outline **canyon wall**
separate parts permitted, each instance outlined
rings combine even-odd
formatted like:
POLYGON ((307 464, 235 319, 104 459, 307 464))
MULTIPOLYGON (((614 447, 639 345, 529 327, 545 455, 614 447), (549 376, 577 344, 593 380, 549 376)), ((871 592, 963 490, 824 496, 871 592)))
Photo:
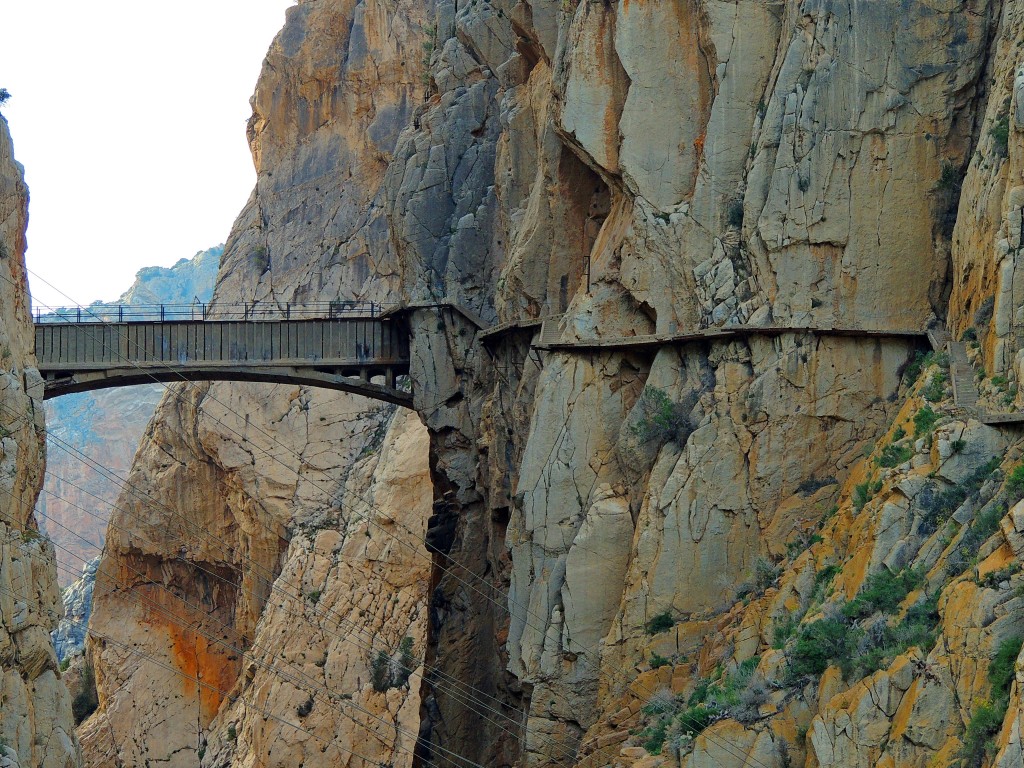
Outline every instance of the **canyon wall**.
POLYGON ((81 733, 92 762, 153 759, 181 765, 409 764, 521 766, 835 766, 1014 765, 1021 753, 1020 637, 1021 443, 1015 430, 952 402, 946 355, 925 356, 927 327, 962 339, 985 406, 1013 410, 1019 396, 1016 276, 1020 218, 1019 46, 1024 5, 1016 0, 777 0, 361 0, 305 0, 293 8, 265 63, 248 128, 259 180, 228 241, 215 297, 218 301, 399 300, 411 333, 415 416, 313 390, 216 384, 179 388, 163 400, 139 453, 98 575, 93 629, 146 651, 146 660, 92 640, 101 704, 81 733), (374 660, 401 660, 403 639, 423 669, 395 662, 381 685, 374 660), (179 678, 177 689, 145 668, 156 659, 179 678))
MULTIPOLYGON (((477 342, 461 318, 441 329, 427 310, 413 315, 415 393, 437 453, 435 487, 452 489, 450 513, 458 522, 451 557, 507 580, 509 620, 494 605, 468 605, 460 622, 434 627, 439 655, 475 627, 479 662, 455 655, 452 672, 494 677, 494 658, 512 677, 497 684, 525 709, 526 727, 502 759, 547 766, 628 740, 629 729, 615 729, 609 743, 586 736, 622 708, 621 695, 649 662, 648 622, 667 612, 686 641, 672 655, 685 656, 703 645, 759 561, 783 557, 786 543, 817 522, 897 410, 901 371, 922 341, 907 337, 946 316, 955 194, 941 180, 969 161, 976 139, 1000 4, 683 2, 438 3, 432 101, 401 143, 389 176, 390 211, 409 301, 458 304, 490 325, 513 325, 502 337, 477 342), (616 338, 734 326, 782 326, 791 332, 615 350, 616 338), (530 341, 556 342, 555 350, 531 353, 530 341), (579 353, 556 347, 584 340, 596 343, 579 353), (539 339, 534 318, 550 317, 539 339)), ((495 760, 494 739, 479 740, 475 725, 453 733, 459 705, 435 723, 439 737, 479 761, 495 760)), ((442 591, 460 587, 443 576, 442 591)))
POLYGON ((3 370, 0 374, 0 764, 8 766, 63 768, 81 764, 71 713, 71 699, 63 683, 49 634, 62 613, 53 546, 40 532, 32 510, 42 485, 45 460, 45 422, 42 404, 43 382, 34 361, 34 336, 24 259, 28 201, 23 169, 14 159, 11 139, 6 120, 0 115, 0 362, 3 370))

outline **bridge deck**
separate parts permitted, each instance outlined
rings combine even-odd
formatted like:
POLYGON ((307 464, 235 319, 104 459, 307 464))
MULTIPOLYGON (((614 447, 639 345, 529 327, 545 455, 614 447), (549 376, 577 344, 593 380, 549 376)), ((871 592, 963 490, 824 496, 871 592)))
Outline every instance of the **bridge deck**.
POLYGON ((411 405, 411 394, 394 388, 395 377, 409 372, 409 338, 400 320, 373 318, 256 321, 188 320, 163 322, 89 323, 38 322, 35 327, 37 364, 46 381, 45 398, 72 392, 151 381, 200 380, 226 380, 291 382, 356 392, 403 405, 411 405), (374 384, 369 379, 383 375, 386 384, 374 384))

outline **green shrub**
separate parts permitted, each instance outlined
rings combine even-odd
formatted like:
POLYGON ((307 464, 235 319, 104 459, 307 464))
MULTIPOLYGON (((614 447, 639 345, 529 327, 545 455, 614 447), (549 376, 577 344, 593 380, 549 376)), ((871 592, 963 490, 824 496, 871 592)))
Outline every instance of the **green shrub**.
POLYGON ((1021 571, 1021 567, 1018 563, 1014 563, 1004 568, 990 572, 984 577, 978 579, 979 586, 993 589, 997 588, 1003 582, 1011 579, 1021 571))
POLYGON ((887 666, 897 657, 912 647, 919 647, 925 654, 931 651, 937 639, 937 629, 939 621, 938 606, 938 592, 918 602, 907 611, 902 621, 895 626, 883 625, 880 632, 874 634, 875 640, 862 649, 862 653, 854 660, 853 665, 859 676, 869 675, 887 666))
POLYGON ((992 690, 991 698, 995 701, 1009 698, 1011 686, 1015 676, 1015 663, 1024 644, 1024 638, 1018 637, 1013 637, 1005 640, 999 645, 997 652, 990 664, 988 674, 989 680, 992 690))
POLYGON ((653 652, 650 661, 651 669, 657 669, 671 664, 671 660, 668 658, 653 652))
POLYGON ((960 173, 956 165, 947 160, 943 160, 941 167, 941 174, 938 182, 938 186, 941 190, 948 191, 952 191, 958 189, 961 183, 960 173))
POLYGON ((787 542, 786 547, 788 560, 793 560, 811 547, 822 542, 823 538, 817 534, 807 535, 807 532, 801 532, 794 540, 787 542))
POLYGON ((860 619, 878 612, 889 614, 894 612, 911 591, 924 584, 924 575, 914 569, 907 569, 895 574, 883 567, 880 571, 870 575, 856 597, 843 608, 843 615, 852 620, 860 619))
POLYGON ((994 457, 986 463, 978 467, 961 483, 937 492, 934 485, 926 486, 919 495, 917 503, 922 512, 922 525, 920 530, 921 534, 928 534, 938 529, 961 504, 972 494, 976 493, 1000 466, 1000 457, 994 457))
POLYGON ((826 585, 832 581, 834 577, 840 573, 842 569, 838 564, 830 564, 815 574, 815 587, 826 585))
POLYGON ((789 673, 795 678, 806 676, 819 676, 833 663, 838 663, 846 671, 859 634, 837 619, 822 619, 812 623, 801 630, 789 655, 789 673))
POLYGON ((883 467, 889 468, 898 466, 910 460, 913 455, 913 450, 908 446, 897 446, 894 442, 884 447, 884 448, 877 462, 883 467))
POLYGON ((914 356, 906 365, 903 372, 903 380, 907 386, 912 386, 918 379, 924 369, 931 365, 934 359, 932 352, 927 353, 918 351, 914 356))
POLYGON ((870 490, 871 486, 869 480, 854 487, 853 498, 853 505, 856 511, 860 512, 871 498, 870 490))
POLYGON ((966 499, 968 494, 966 489, 961 486, 952 486, 941 491, 936 491, 934 486, 929 485, 922 490, 918 497, 917 502, 922 512, 922 523, 919 532, 926 535, 936 531, 966 499))
POLYGON ((654 635, 668 630, 675 626, 675 620, 670 611, 666 611, 653 617, 646 625, 646 631, 648 635, 654 635))
POLYGON ((754 574, 754 587, 760 594, 769 588, 775 586, 781 573, 782 569, 780 565, 778 565, 767 559, 760 557, 755 561, 754 574))
POLYGON ((660 754, 666 738, 668 727, 672 720, 663 717, 658 719, 654 725, 641 732, 640 736, 642 741, 642 745, 647 752, 653 755, 660 754))
POLYGON ((7 88, 0 88, 0 107, 4 104, 9 100, 11 95, 7 88))
POLYGON ((962 452, 966 446, 966 441, 962 439, 955 439, 950 445, 952 453, 956 454, 962 452))
POLYGON ((995 121, 994 125, 990 128, 989 133, 993 141, 993 150, 996 156, 1000 158, 1008 157, 1009 122, 1009 118, 1008 114, 1003 114, 995 121))
POLYGON ((653 387, 645 387, 638 403, 640 418, 630 429, 643 442, 662 443, 672 441, 682 445, 687 435, 688 415, 694 404, 674 403, 663 390, 653 387))
POLYGON ((237 729, 235 724, 232 723, 228 725, 226 733, 226 737, 230 742, 235 743, 237 740, 237 729))
POLYGON ((81 688, 72 701, 72 713, 76 727, 85 721, 98 708, 98 695, 96 687, 94 670, 92 664, 87 661, 84 666, 80 684, 81 688))
POLYGON ((1009 474, 1006 481, 1006 490, 1009 504, 1014 504, 1022 498, 1024 498, 1024 464, 1018 464, 1009 474))
POLYGON ((370 670, 371 685, 376 692, 382 693, 386 691, 391 687, 390 660, 390 656, 387 651, 381 650, 374 657, 371 663, 370 670))
POLYGON ((315 606, 319 600, 321 596, 321 590, 311 590, 306 596, 309 601, 315 606))
POLYGON ((946 557, 946 570, 949 575, 957 575, 974 562, 982 546, 999 528, 999 523, 1006 511, 1005 504, 993 502, 982 508, 968 529, 959 540, 956 550, 946 557))
POLYGON ((415 668, 416 662, 413 653, 413 639, 407 636, 402 638, 395 653, 390 653, 385 650, 378 651, 371 661, 370 670, 371 684, 375 691, 382 692, 405 685, 415 668))
POLYGON ((945 384, 949 377, 943 371, 937 371, 932 377, 922 391, 923 397, 930 402, 937 402, 943 399, 945 391, 945 384))
POLYGON ((692 737, 702 732, 709 726, 723 717, 722 711, 716 707, 703 704, 696 704, 686 709, 680 718, 683 733, 692 737))
POLYGON ((915 439, 931 434, 935 426, 939 419, 939 414, 934 411, 931 407, 926 405, 913 416, 914 427, 915 425, 914 434, 915 439))
POLYGON ((413 638, 406 636, 400 641, 399 648, 399 653, 402 669, 398 672, 396 684, 400 686, 405 684, 417 665, 413 653, 413 638))
POLYGON ((1004 389, 1008 386, 1009 382, 1006 377, 1001 375, 997 375, 990 378, 992 385, 1000 389, 1004 389))
POLYGON ((984 702, 976 706, 969 721, 960 755, 963 760, 963 768, 981 768, 987 758, 993 751, 993 741, 998 733, 1005 715, 1005 709, 995 705, 984 702))
POLYGON ((27 528, 22 530, 22 540, 28 543, 32 543, 43 540, 46 537, 36 529, 27 528))
POLYGON ((712 677, 699 679, 689 699, 671 695, 667 690, 656 693, 642 711, 649 718, 647 726, 638 735, 640 743, 650 754, 661 754, 667 743, 676 743, 678 737, 693 738, 715 722, 729 716, 742 716, 764 698, 763 685, 754 685, 753 673, 761 659, 756 656, 746 660, 730 673, 723 674, 720 667, 712 677))
POLYGON ((799 618, 792 614, 787 614, 785 618, 775 624, 773 628, 773 642, 772 647, 777 650, 781 650, 789 639, 793 636, 799 624, 799 618))
POLYGON ((979 546, 985 541, 999 530, 999 524, 1002 518, 1007 512, 1005 505, 996 503, 988 505, 977 515, 971 527, 971 533, 977 537, 979 546))

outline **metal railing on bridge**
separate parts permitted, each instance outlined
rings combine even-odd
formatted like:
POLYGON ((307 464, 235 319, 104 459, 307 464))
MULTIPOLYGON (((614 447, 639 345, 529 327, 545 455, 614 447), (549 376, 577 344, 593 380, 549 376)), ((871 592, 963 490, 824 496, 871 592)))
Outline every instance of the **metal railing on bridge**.
POLYGON ((124 323, 192 321, 263 321, 317 319, 377 318, 395 305, 382 303, 352 300, 334 300, 326 302, 285 303, 271 302, 211 303, 125 304, 96 304, 88 306, 64 307, 45 312, 37 308, 34 317, 36 323, 124 323))

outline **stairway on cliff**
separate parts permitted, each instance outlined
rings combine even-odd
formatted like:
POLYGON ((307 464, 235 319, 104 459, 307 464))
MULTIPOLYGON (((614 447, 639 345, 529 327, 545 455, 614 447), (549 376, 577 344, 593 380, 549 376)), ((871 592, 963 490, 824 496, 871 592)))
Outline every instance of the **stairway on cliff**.
POLYGON ((973 368, 968 360, 966 346, 964 342, 949 341, 947 345, 950 367, 949 367, 953 388, 954 403, 958 408, 975 409, 978 401, 978 390, 975 384, 973 368))

